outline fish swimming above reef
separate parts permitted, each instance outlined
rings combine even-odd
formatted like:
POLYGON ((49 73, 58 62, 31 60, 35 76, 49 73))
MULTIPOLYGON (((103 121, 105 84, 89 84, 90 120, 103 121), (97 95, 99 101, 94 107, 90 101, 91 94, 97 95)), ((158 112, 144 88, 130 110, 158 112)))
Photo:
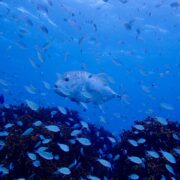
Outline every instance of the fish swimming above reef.
POLYGON ((98 105, 99 105, 113 98, 120 98, 121 96, 119 95, 111 89, 109 85, 108 85, 110 80, 104 75, 106 74, 94 74, 84 71, 70 71, 70 72, 63 73, 65 74, 59 76, 57 81, 54 86, 54 89, 57 94, 63 97, 66 97, 73 101, 78 103, 82 105, 85 103, 92 103, 98 105))

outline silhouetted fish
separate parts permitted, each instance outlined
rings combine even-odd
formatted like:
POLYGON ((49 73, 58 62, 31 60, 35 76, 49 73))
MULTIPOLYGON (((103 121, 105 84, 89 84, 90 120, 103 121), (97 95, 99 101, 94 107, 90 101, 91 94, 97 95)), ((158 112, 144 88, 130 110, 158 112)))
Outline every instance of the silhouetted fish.
POLYGON ((173 2, 169 5, 173 8, 176 8, 180 7, 180 3, 178 2, 173 2))
POLYGON ((55 92, 59 95, 63 97, 67 97, 73 101, 80 103, 84 108, 85 104, 83 103, 89 103, 91 102, 95 104, 99 105, 113 98, 118 98, 122 97, 112 90, 108 84, 108 80, 105 76, 104 78, 104 74, 92 74, 88 72, 84 71, 69 71, 58 77, 58 79, 54 87, 55 92))

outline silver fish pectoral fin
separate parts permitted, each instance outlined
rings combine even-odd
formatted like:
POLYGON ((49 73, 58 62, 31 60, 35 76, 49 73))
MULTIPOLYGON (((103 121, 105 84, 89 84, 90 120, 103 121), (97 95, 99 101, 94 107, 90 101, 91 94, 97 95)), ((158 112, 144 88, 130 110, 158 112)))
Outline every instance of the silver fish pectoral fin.
POLYGON ((77 101, 76 99, 70 98, 71 101, 76 103, 82 107, 83 109, 83 111, 87 111, 88 109, 87 105, 85 103, 77 101))

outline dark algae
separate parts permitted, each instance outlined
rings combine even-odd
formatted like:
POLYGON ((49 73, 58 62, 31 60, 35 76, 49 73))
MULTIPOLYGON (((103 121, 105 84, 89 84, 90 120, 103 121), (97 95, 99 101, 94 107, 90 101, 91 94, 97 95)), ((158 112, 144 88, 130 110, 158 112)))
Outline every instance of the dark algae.
POLYGON ((100 156, 104 159, 110 160, 111 157, 108 157, 108 153, 112 151, 113 143, 107 139, 109 137, 114 138, 111 133, 108 132, 103 129, 97 129, 96 127, 81 120, 76 112, 67 110, 67 114, 61 114, 57 108, 48 108, 46 109, 42 108, 37 111, 33 111, 24 105, 19 106, 12 106, 8 108, 2 108, 0 115, 0 138, 1 142, 0 161, 0 170, 1 178, 6 179, 16 179, 20 178, 31 179, 76 179, 85 178, 93 174, 94 175, 103 179, 105 175, 108 179, 112 177, 112 170, 102 166, 97 160, 100 156), (44 152, 48 152, 43 154, 41 150, 45 147, 44 152), (58 144, 64 145, 61 149, 58 144), (33 163, 37 164, 38 168, 34 166, 33 163), (88 139, 89 144, 85 143, 88 139), (68 146, 69 152, 66 152, 68 146))
POLYGON ((115 154, 119 154, 120 158, 116 162, 114 170, 114 179, 118 179, 120 176, 123 179, 128 179, 129 175, 137 175, 138 179, 180 179, 180 127, 179 123, 167 120, 161 117, 153 118, 148 117, 145 121, 135 121, 135 124, 130 131, 124 131, 120 136, 121 141, 116 146, 113 150, 115 154), (131 161, 130 157, 137 157, 141 159, 142 163, 139 164, 131 161), (128 140, 134 140, 139 143, 134 143, 128 140))
POLYGON ((112 134, 101 127, 97 128, 96 126, 86 122, 79 117, 77 112, 65 109, 66 113, 62 113, 58 108, 40 108, 36 111, 31 110, 30 108, 24 105, 19 106, 0 107, 0 179, 78 179, 85 179, 96 180, 101 179, 105 180, 145 179, 151 180, 158 179, 180 179, 180 125, 176 122, 165 119, 161 117, 151 118, 149 117, 142 121, 136 121, 130 130, 123 131, 118 138, 113 136, 112 134))

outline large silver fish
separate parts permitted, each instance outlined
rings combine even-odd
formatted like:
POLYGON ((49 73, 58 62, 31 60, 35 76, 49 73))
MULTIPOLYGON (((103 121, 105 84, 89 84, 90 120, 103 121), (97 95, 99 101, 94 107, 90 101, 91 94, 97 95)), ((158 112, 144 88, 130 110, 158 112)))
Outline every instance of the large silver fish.
POLYGON ((69 71, 71 72, 67 72, 64 74, 59 76, 57 81, 54 86, 54 89, 57 94, 64 97, 68 97, 69 99, 78 103, 93 103, 99 105, 113 98, 120 97, 120 95, 119 95, 112 90, 108 85, 108 80, 105 78, 103 74, 94 74, 84 71, 69 71))

